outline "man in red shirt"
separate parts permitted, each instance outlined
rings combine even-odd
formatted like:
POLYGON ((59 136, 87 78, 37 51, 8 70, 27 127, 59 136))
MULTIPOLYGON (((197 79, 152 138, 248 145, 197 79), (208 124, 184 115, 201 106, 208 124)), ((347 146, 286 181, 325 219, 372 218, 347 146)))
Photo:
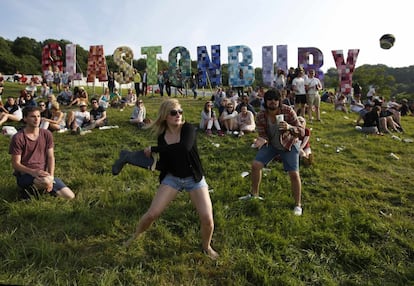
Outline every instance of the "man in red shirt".
POLYGON ((38 195, 38 193, 45 192, 68 199, 73 199, 75 196, 71 189, 64 184, 61 179, 54 177, 55 169, 54 143, 52 133, 48 130, 39 128, 41 119, 39 107, 26 107, 23 111, 23 119, 27 125, 24 128, 13 136, 9 148, 9 154, 11 154, 11 160, 18 186, 25 190, 24 198, 28 198, 28 195, 38 195))

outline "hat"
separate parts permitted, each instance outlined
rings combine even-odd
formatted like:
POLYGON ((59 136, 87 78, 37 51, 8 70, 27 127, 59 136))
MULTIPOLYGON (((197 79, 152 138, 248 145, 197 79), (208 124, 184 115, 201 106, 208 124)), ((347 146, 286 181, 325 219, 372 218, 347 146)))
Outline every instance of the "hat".
POLYGON ((80 101, 80 107, 84 106, 88 106, 87 105, 86 103, 82 101, 81 103, 80 101))

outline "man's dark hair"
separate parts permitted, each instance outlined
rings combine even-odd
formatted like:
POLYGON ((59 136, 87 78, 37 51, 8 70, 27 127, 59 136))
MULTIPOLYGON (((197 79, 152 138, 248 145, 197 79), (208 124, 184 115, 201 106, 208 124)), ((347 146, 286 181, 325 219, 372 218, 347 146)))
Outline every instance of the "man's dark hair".
POLYGON ((27 117, 29 113, 36 111, 39 111, 40 113, 40 108, 36 106, 30 106, 23 108, 22 114, 23 112, 23 118, 27 117))
POLYGON ((279 100, 280 101, 281 96, 279 90, 275 89, 269 89, 269 90, 265 92, 264 97, 264 108, 267 109, 267 101, 273 99, 279 100))

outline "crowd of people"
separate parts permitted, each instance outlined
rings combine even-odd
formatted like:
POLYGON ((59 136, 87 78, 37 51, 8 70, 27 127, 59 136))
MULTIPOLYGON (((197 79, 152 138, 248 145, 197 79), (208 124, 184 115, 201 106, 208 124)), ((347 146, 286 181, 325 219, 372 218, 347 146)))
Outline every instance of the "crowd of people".
MULTIPOLYGON (((200 217, 203 250, 211 259, 219 256, 211 246, 214 225, 212 207, 207 184, 196 144, 197 128, 183 120, 183 110, 178 100, 169 98, 162 101, 157 116, 153 121, 147 117, 147 111, 143 100, 146 94, 146 70, 142 76, 136 70, 134 78, 134 88, 129 88, 126 95, 122 96, 117 88, 108 83, 101 95, 90 96, 83 87, 71 87, 61 76, 58 80, 53 70, 49 70, 42 83, 28 82, 17 99, 9 95, 5 104, 0 103, 0 126, 8 121, 24 122, 24 126, 11 140, 9 151, 18 186, 27 194, 37 194, 44 192, 72 200, 76 195, 62 180, 54 176, 55 165, 53 136, 51 132, 69 132, 77 134, 108 125, 107 108, 115 108, 121 111, 128 107, 133 109, 128 122, 140 129, 151 128, 157 136, 157 145, 148 147, 139 152, 121 151, 120 156, 112 168, 114 175, 118 175, 125 163, 160 171, 160 185, 148 210, 140 220, 133 236, 126 243, 127 247, 146 230, 161 214, 172 200, 183 190, 187 191, 200 217)), ((321 121, 320 104, 325 101, 333 104, 334 109, 347 113, 352 112, 358 114, 357 124, 362 132, 376 134, 404 132, 401 123, 401 116, 413 114, 406 101, 397 104, 395 97, 387 101, 376 93, 375 88, 370 88, 366 100, 362 101, 361 89, 355 88, 352 94, 334 94, 327 91, 321 95, 323 85, 315 76, 315 70, 291 69, 286 76, 283 70, 278 71, 272 87, 268 89, 260 88, 235 89, 218 87, 211 99, 206 100, 200 114, 199 129, 208 136, 243 136, 247 133, 256 133, 252 147, 257 148, 257 152, 251 163, 251 188, 248 194, 239 198, 241 200, 264 199, 259 193, 263 168, 276 158, 282 162, 283 169, 289 176, 294 203, 293 214, 300 217, 303 213, 301 200, 302 186, 299 166, 301 162, 307 167, 314 161, 311 149, 311 129, 307 127, 307 122, 321 121)), ((167 88, 168 75, 162 72, 157 76, 161 96, 165 87, 170 97, 171 93, 167 88)), ((0 96, 3 92, 3 85, 0 85, 0 96)))
POLYGON ((408 100, 403 98, 400 102, 397 102, 396 98, 392 95, 388 101, 382 96, 378 92, 374 86, 370 86, 366 95, 363 101, 362 90, 358 83, 355 83, 351 93, 345 94, 338 92, 335 94, 331 92, 325 92, 325 96, 326 102, 334 104, 334 110, 340 111, 347 114, 356 114, 356 129, 368 134, 374 134, 381 135, 405 132, 401 124, 401 117, 403 116, 414 115, 414 106, 408 104, 408 100))

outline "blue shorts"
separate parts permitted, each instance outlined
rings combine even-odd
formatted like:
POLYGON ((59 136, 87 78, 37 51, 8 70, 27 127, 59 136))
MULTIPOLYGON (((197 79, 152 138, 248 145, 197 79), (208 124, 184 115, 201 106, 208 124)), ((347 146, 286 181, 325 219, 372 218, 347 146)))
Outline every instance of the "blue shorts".
MULTIPOLYGON (((29 186, 33 184, 34 180, 34 177, 29 174, 25 174, 21 175, 16 175, 17 185, 23 188, 29 187, 29 186)), ((54 177, 53 190, 52 188, 51 194, 55 194, 60 190, 65 187, 67 187, 60 178, 54 177)))
POLYGON ((280 155, 282 160, 284 169, 286 172, 293 171, 299 171, 299 143, 295 143, 292 147, 290 151, 285 151, 279 150, 274 147, 270 144, 266 145, 259 149, 256 155, 255 160, 260 162, 264 164, 265 166, 269 163, 278 155, 280 155))
POLYGON ((168 173, 162 181, 161 184, 167 185, 179 191, 185 190, 189 192, 190 192, 194 190, 200 189, 204 187, 208 188, 208 184, 207 184, 205 179, 203 175, 202 179, 199 182, 195 182, 195 181, 193 177, 189 177, 183 178, 176 177, 168 173))

